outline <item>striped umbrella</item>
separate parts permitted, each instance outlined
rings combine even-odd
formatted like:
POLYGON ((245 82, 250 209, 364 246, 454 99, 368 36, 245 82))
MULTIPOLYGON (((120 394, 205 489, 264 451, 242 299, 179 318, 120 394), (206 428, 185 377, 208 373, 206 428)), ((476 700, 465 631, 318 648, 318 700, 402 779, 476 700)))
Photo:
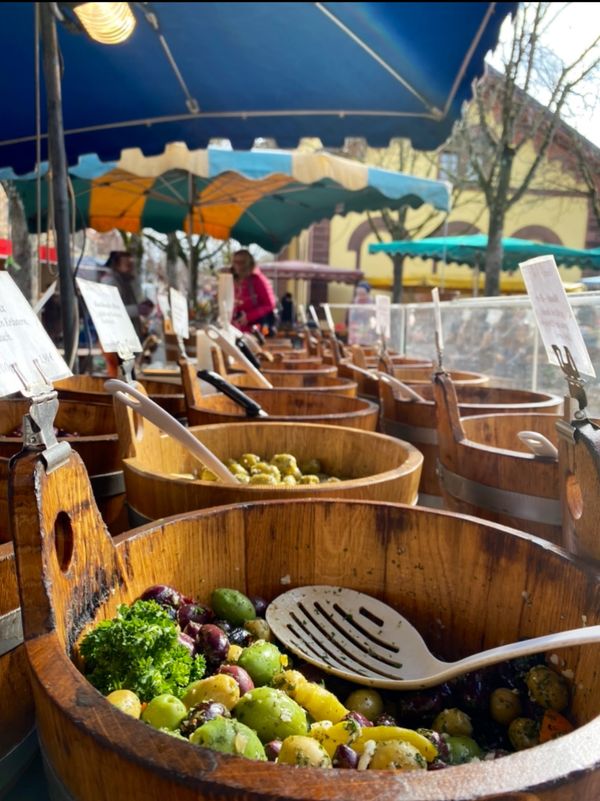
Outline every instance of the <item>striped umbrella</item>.
MULTIPOLYGON (((83 157, 69 170, 76 207, 77 228, 90 227, 102 232, 118 228, 132 233, 149 227, 163 233, 177 230, 224 239, 233 238, 243 244, 255 243, 271 252, 276 252, 294 236, 314 222, 340 214, 385 208, 396 209, 405 205, 417 208, 426 202, 442 212, 450 209, 450 187, 446 182, 426 179, 375 168, 328 154, 270 150, 236 151, 213 148, 191 151, 183 143, 173 143, 158 157, 146 157, 138 150, 123 151, 119 162, 102 162, 95 156, 83 157)), ((16 179, 10 171, 0 171, 0 179, 12 179, 22 198, 30 230, 36 230, 36 183, 32 174, 16 179)), ((42 226, 46 226, 47 192, 44 180, 42 194, 42 226)))

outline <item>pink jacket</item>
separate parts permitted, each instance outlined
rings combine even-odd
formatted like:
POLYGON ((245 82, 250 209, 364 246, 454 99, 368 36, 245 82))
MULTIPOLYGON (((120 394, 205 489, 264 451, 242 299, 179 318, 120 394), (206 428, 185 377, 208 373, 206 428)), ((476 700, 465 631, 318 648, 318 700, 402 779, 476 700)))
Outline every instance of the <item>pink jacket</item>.
POLYGON ((239 326, 242 330, 249 331, 253 325, 257 324, 270 312, 276 308, 276 299, 270 282, 257 266, 247 278, 234 283, 235 300, 232 322, 237 325, 236 318, 241 312, 245 312, 248 322, 248 326, 239 326))

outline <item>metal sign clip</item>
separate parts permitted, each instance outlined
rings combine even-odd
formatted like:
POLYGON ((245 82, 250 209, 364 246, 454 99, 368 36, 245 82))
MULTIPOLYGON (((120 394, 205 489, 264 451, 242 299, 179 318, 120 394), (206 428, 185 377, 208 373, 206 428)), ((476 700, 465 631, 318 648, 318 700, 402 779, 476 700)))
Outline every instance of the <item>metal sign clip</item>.
POLYGON ((584 387, 586 382, 581 376, 575 364, 572 356, 568 347, 564 345, 564 357, 560 347, 556 345, 551 346, 557 358, 560 367, 564 374, 568 384, 570 396, 578 402, 578 408, 574 413, 574 417, 577 422, 587 421, 587 414, 586 410, 588 403, 587 396, 584 387))
POLYGON ((134 367, 135 369, 135 356, 132 350, 126 346, 119 346, 117 353, 120 367, 125 381, 129 384, 133 384, 135 381, 134 367))

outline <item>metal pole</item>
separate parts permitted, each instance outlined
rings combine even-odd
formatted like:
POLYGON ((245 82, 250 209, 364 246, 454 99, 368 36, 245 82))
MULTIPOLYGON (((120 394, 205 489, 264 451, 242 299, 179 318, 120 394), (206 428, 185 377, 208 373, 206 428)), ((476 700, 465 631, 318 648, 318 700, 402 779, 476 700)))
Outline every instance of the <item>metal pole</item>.
POLYGON ((70 240, 70 218, 66 154, 64 142, 64 135, 58 43, 56 25, 49 3, 40 3, 41 34, 43 50, 43 71, 47 97, 48 135, 48 153, 52 171, 52 191, 54 204, 57 253, 65 360, 71 366, 77 343, 76 321, 78 316, 71 261, 70 240))

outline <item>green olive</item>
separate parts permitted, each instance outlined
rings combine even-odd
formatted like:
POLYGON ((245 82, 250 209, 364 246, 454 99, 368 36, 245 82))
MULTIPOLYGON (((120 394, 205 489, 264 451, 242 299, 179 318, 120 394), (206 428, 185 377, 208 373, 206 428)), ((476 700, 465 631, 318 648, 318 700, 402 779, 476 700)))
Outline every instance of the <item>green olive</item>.
POLYGON ((282 484, 287 487, 296 486, 297 482, 296 478, 293 475, 289 474, 285 475, 283 479, 282 484))
POLYGON ((238 462, 234 460, 227 460, 227 466, 229 470, 234 476, 241 475, 247 476, 248 474, 245 468, 238 462))
POLYGON ((470 718, 466 713, 459 709, 455 708, 441 710, 433 722, 432 727, 435 731, 455 736, 463 736, 470 737, 473 731, 473 729, 470 718))
POLYGON ((251 471, 249 470, 262 460, 257 454, 249 453, 244 453, 239 460, 239 461, 246 470, 251 471))
POLYGON ((483 753, 477 742, 470 737, 462 735, 457 736, 447 735, 444 738, 449 750, 450 760, 450 764, 455 765, 467 763, 475 759, 481 759, 483 753))
POLYGON ((282 475, 293 475, 298 468, 296 458, 290 454, 285 453, 281 454, 275 454, 271 460, 271 464, 277 467, 282 475))
POLYGON ((245 484, 249 484, 250 482, 251 477, 246 474, 243 474, 239 473, 235 475, 236 480, 240 483, 245 484))
POLYGON ((539 726, 533 719, 520 717, 514 719, 510 724, 508 728, 508 736, 513 748, 518 751, 527 749, 539 744, 539 726))
POLYGON ((259 640, 263 640, 269 642, 273 639, 270 627, 265 619, 259 618, 246 621, 244 624, 244 628, 251 633, 254 639, 259 640))
POLYGON ((281 474, 278 468, 274 465, 268 464, 267 462, 261 461, 254 466, 251 470, 251 476, 263 474, 270 475, 276 479, 276 483, 281 481, 281 474))
POLYGON ((564 710, 569 704, 569 686, 565 678, 544 665, 539 665, 530 669, 525 678, 529 693, 531 699, 545 709, 564 710))
POLYGON ((321 463, 317 458, 313 458, 299 465, 300 470, 304 474, 317 474, 323 472, 321 463))
POLYGON ((206 481, 216 481, 217 477, 212 471, 206 468, 203 468, 200 474, 200 479, 206 481))
POLYGON ((374 721, 383 711, 384 706, 382 698, 380 694, 377 690, 370 688, 362 688, 354 691, 349 695, 344 704, 346 708, 352 711, 358 712, 371 721, 374 721))
POLYGON ((490 713, 492 718, 499 723, 505 725, 509 725, 513 719, 519 716, 522 712, 522 705, 517 691, 507 688, 497 688, 492 693, 490 699, 490 713))
POLYGON ((248 483, 251 485, 275 485, 278 483, 275 477, 272 475, 264 473, 258 473, 251 476, 248 483))
POLYGON ((299 484, 303 485, 307 485, 318 484, 320 483, 318 476, 313 474, 306 474, 301 477, 299 484))
POLYGON ((284 738, 277 760, 277 764, 288 764, 300 767, 332 768, 331 759, 327 752, 317 740, 311 737, 303 735, 292 735, 284 738))

